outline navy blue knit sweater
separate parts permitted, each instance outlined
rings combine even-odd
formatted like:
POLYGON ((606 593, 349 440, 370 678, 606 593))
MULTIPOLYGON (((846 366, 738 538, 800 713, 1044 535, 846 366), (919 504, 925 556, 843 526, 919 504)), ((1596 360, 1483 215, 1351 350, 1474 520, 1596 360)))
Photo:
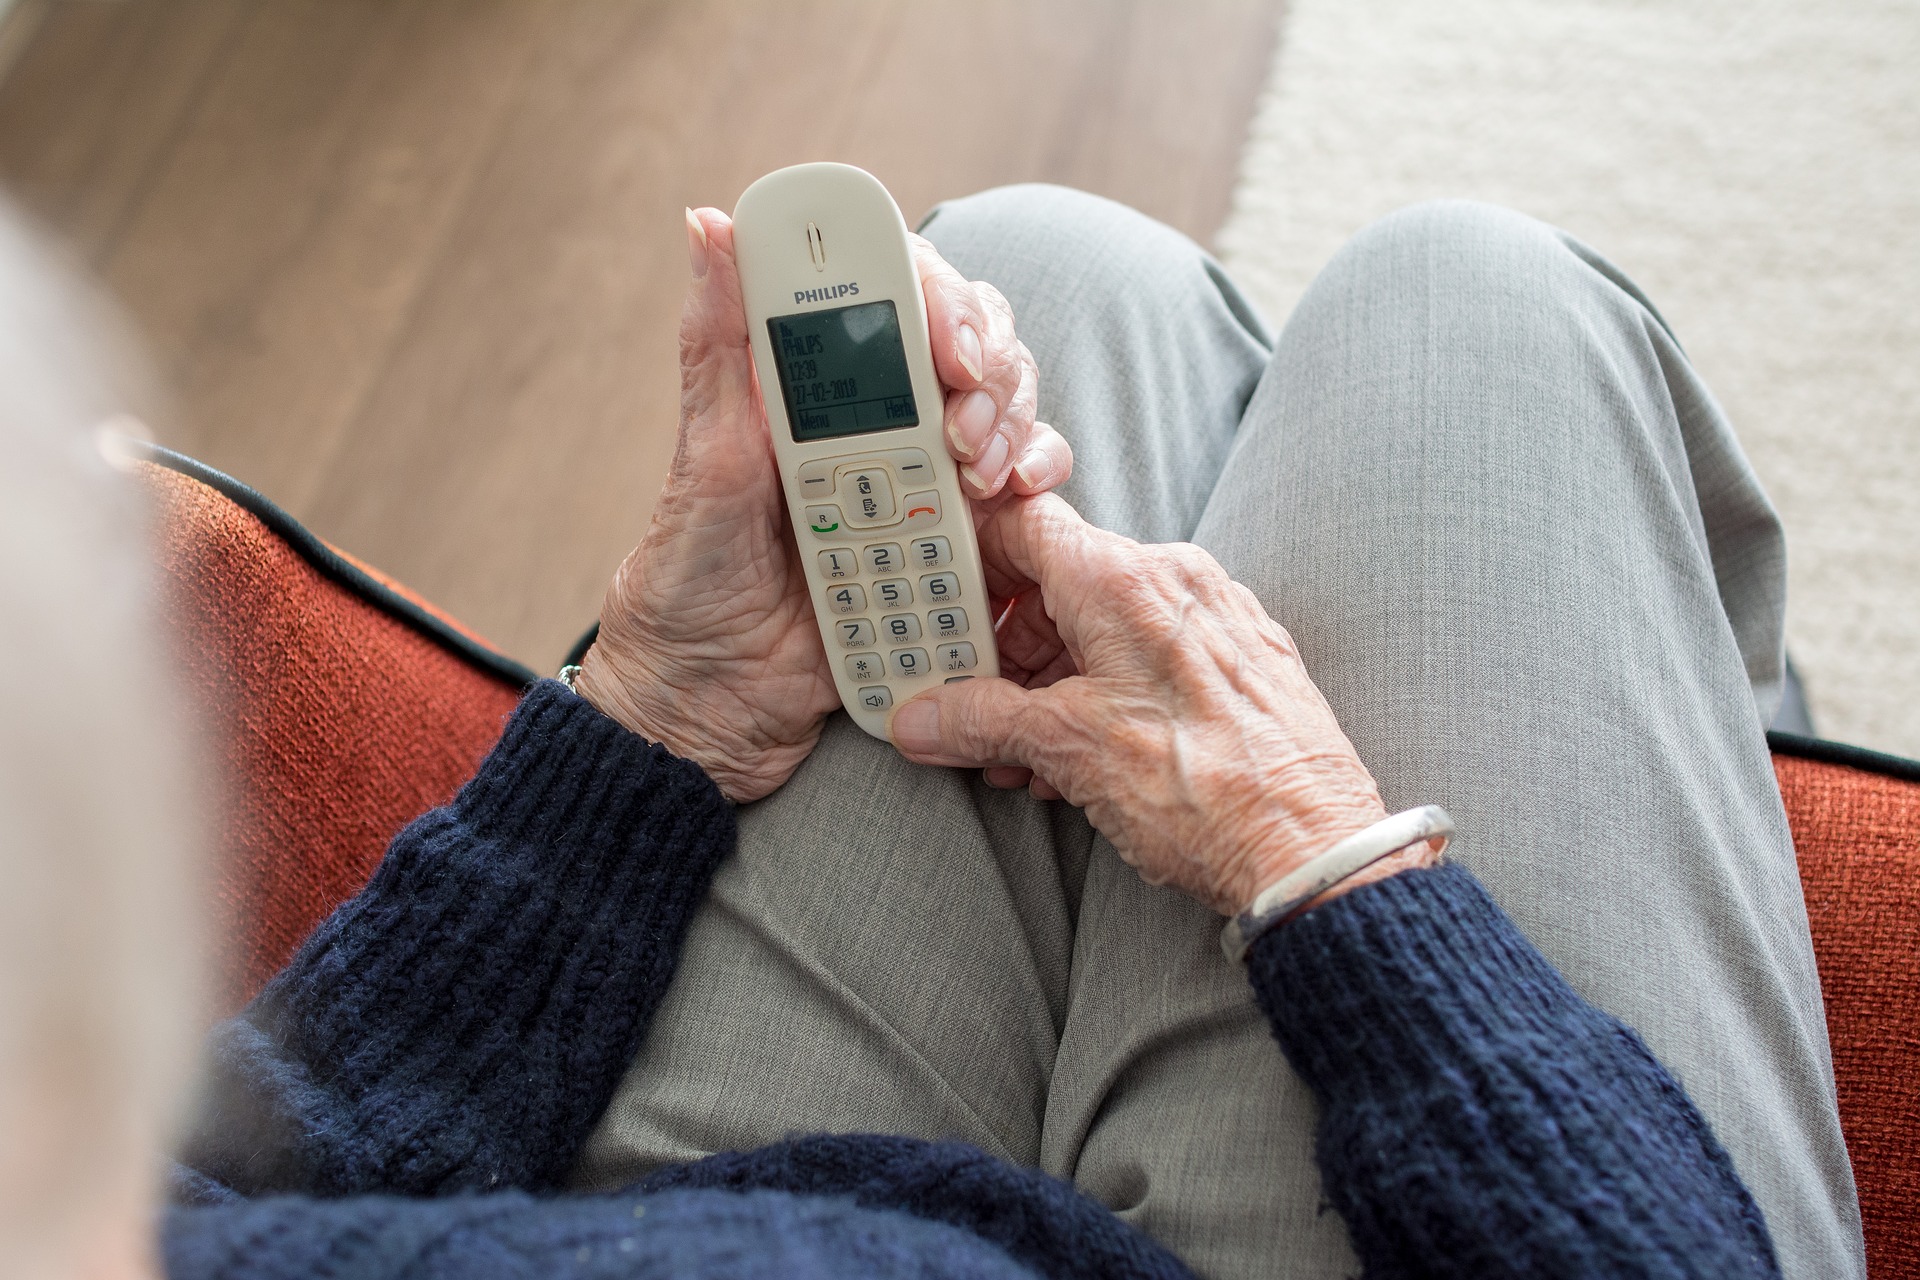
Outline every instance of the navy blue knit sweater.
MULTIPOLYGON (((1169 1277, 1189 1274, 1170 1253, 1064 1183, 963 1146, 881 1135, 819 1135, 670 1168, 618 1195, 563 1195, 559 1184, 634 1055, 670 982, 690 918, 735 839, 732 811, 700 769, 626 732, 551 681, 529 693, 486 763, 457 798, 402 831, 368 887, 329 917, 246 1012, 215 1031, 206 1097, 176 1172, 162 1245, 173 1278, 614 1276, 1169 1277)), ((1777 1276, 1761 1215, 1696 1109, 1630 1030, 1581 1000, 1461 868, 1404 873, 1322 907, 1255 944, 1250 975, 1280 1045, 1322 1104, 1318 1151, 1327 1193, 1346 1221, 1368 1276, 1777 1276)))

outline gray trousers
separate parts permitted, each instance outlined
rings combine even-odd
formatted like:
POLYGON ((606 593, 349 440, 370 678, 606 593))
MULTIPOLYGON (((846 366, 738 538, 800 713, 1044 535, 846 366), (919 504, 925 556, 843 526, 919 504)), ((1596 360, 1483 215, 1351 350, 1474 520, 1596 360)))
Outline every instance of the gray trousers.
MULTIPOLYGON (((1118 205, 1056 188, 1022 186, 942 205, 925 230, 957 268, 1004 290, 1041 370, 1040 411, 1076 448, 1069 499, 1094 522, 1146 541, 1189 539, 1207 548, 1287 626, 1393 810, 1438 801, 1458 820, 1457 854, 1582 994, 1636 1027, 1703 1109, 1766 1213, 1789 1277, 1863 1275, 1858 1211, 1837 1117, 1821 1000, 1794 856, 1761 729, 1781 682, 1784 559, 1780 528, 1724 417, 1656 313, 1619 271, 1560 232, 1510 212, 1462 203, 1423 205, 1373 225, 1326 266, 1276 343, 1218 266, 1186 238, 1118 205)), ((1145 886, 1073 808, 986 789, 975 775, 914 767, 835 716, 820 747, 786 788, 741 812, 741 844, 694 925, 681 973, 577 1173, 581 1185, 614 1185, 660 1165, 808 1131, 882 1131, 958 1139, 1071 1180, 1214 1276, 1341 1276, 1358 1271, 1337 1215, 1325 1211, 1311 1149, 1315 1105, 1271 1041, 1241 971, 1221 959, 1218 917, 1172 891, 1145 886)))

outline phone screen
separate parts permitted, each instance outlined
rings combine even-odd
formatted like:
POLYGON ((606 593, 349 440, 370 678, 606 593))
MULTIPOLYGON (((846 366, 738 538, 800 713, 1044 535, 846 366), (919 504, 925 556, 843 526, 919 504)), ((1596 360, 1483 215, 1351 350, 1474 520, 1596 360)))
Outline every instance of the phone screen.
POLYGON ((801 442, 914 426, 919 423, 894 302, 881 301, 773 318, 767 321, 793 438, 801 442))

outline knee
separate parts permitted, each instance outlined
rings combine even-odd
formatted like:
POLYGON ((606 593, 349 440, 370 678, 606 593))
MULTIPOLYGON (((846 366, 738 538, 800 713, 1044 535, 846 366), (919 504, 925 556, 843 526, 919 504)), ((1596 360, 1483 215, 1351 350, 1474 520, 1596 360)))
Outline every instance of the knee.
POLYGON ((1058 291, 1126 281, 1151 289, 1155 280, 1187 275, 1207 261, 1204 251, 1184 234, 1132 208, 1109 199, 1062 186, 1035 183, 1004 186, 939 204, 920 228, 948 260, 967 275, 1007 288, 1006 281, 1058 291))
POLYGON ((1540 283, 1552 273, 1542 268, 1567 256, 1566 243, 1553 227, 1506 207, 1466 200, 1431 200, 1404 208, 1371 223, 1354 238, 1328 268, 1365 275, 1389 273, 1404 285, 1422 278, 1434 286, 1514 287, 1540 283))

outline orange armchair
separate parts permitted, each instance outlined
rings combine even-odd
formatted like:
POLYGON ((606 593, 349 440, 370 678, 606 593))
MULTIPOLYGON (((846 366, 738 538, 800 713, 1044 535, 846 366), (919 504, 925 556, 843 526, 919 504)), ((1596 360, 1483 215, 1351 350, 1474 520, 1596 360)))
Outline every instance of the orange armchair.
MULTIPOLYGON (((393 834, 415 815, 450 798, 499 735, 505 718, 534 675, 407 590, 328 546, 252 490, 185 457, 155 449, 138 468, 155 504, 160 555, 189 679, 218 746, 218 771, 229 802, 215 878, 223 1008, 236 1008, 260 988, 319 920, 367 880, 393 834)), ((1920 1280, 1920 1031, 1920 763, 1824 741, 1773 734, 1774 763, 1794 835, 1824 993, 1843 1126, 1859 1187, 1872 1280, 1920 1280)))

